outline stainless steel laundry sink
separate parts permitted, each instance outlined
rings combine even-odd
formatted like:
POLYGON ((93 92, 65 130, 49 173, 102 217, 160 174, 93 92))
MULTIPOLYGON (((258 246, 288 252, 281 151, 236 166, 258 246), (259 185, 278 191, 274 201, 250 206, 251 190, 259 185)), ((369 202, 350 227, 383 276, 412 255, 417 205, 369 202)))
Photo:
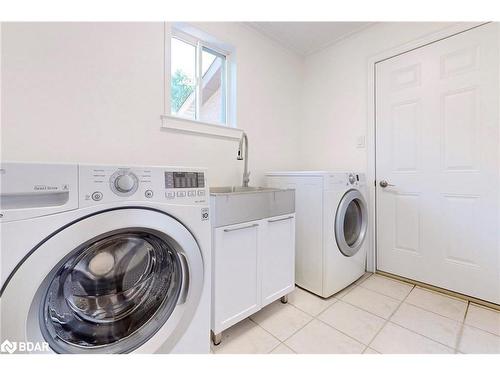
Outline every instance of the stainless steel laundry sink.
POLYGON ((212 225, 216 227, 258 220, 265 218, 288 214, 295 212, 295 190, 264 187, 223 186, 225 187, 210 187, 212 218, 212 225))
POLYGON ((236 194, 249 193, 262 192, 275 191, 279 191, 280 189, 264 187, 254 187, 250 186, 246 187, 240 186, 226 186, 222 187, 210 187, 210 195, 221 195, 236 194))

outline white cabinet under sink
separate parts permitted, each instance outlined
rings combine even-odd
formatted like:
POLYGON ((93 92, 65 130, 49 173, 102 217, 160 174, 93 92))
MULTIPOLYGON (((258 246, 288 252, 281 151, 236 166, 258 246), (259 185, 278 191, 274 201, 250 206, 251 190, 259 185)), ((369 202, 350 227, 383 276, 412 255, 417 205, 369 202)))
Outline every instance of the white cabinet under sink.
POLYGON ((263 307, 287 294, 294 288, 295 282, 295 217, 290 215, 262 220, 262 225, 263 239, 261 243, 261 250, 260 254, 261 260, 261 307, 263 307))
POLYGON ((275 300, 285 296, 295 288, 294 272, 295 268, 295 214, 291 213, 268 218, 214 228, 213 238, 212 259, 213 268, 212 287, 212 330, 214 335, 218 335, 224 330, 249 316, 275 300))
POLYGON ((262 233, 259 227, 259 221, 249 223, 239 224, 215 229, 213 253, 213 286, 212 303, 214 323, 213 329, 216 334, 260 309, 259 274, 259 251, 262 233))

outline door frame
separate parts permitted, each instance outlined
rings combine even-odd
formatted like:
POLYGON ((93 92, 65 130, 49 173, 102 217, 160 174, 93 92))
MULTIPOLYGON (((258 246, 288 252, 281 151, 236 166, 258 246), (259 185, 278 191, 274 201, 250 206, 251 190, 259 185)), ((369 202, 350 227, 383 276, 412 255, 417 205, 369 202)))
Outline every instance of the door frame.
MULTIPOLYGON (((367 156, 367 167, 366 172, 368 196, 369 236, 368 235, 369 245, 367 255, 367 263, 366 267, 368 272, 376 272, 377 268, 377 215, 376 188, 375 184, 376 178, 376 64, 386 60, 439 41, 484 25, 491 22, 458 22, 447 26, 435 32, 420 37, 403 44, 368 57, 366 66, 367 86, 367 125, 366 134, 367 156)), ((500 36, 500 27, 497 28, 500 36)))

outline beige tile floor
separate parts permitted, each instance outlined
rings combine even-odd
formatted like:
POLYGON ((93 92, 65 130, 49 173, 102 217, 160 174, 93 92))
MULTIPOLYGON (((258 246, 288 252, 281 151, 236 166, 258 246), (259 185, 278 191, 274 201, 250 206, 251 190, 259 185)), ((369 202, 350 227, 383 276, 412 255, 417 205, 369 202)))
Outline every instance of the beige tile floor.
POLYGON ((336 354, 419 353, 493 353, 500 354, 500 312, 455 298, 382 276, 367 273, 353 284, 330 298, 324 299, 299 288, 290 295, 288 305, 277 301, 224 332, 221 344, 211 348, 215 354, 239 353, 244 354, 270 353, 274 354, 315 353, 336 354))

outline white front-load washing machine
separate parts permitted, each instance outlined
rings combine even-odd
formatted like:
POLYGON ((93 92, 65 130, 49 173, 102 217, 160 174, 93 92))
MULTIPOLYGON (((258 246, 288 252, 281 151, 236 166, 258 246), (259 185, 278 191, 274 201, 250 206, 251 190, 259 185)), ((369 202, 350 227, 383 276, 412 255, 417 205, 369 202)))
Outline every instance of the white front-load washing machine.
POLYGON ((366 266, 368 220, 366 183, 364 174, 353 172, 298 171, 294 172, 267 172, 267 186, 295 189, 296 206, 296 284, 322 297, 328 297, 348 286, 364 274, 366 266))
POLYGON ((0 171, 1 185, 1 254, 0 339, 10 351, 46 350, 59 353, 210 353, 210 235, 208 191, 205 170, 169 167, 123 167, 91 165, 2 163, 0 171))

